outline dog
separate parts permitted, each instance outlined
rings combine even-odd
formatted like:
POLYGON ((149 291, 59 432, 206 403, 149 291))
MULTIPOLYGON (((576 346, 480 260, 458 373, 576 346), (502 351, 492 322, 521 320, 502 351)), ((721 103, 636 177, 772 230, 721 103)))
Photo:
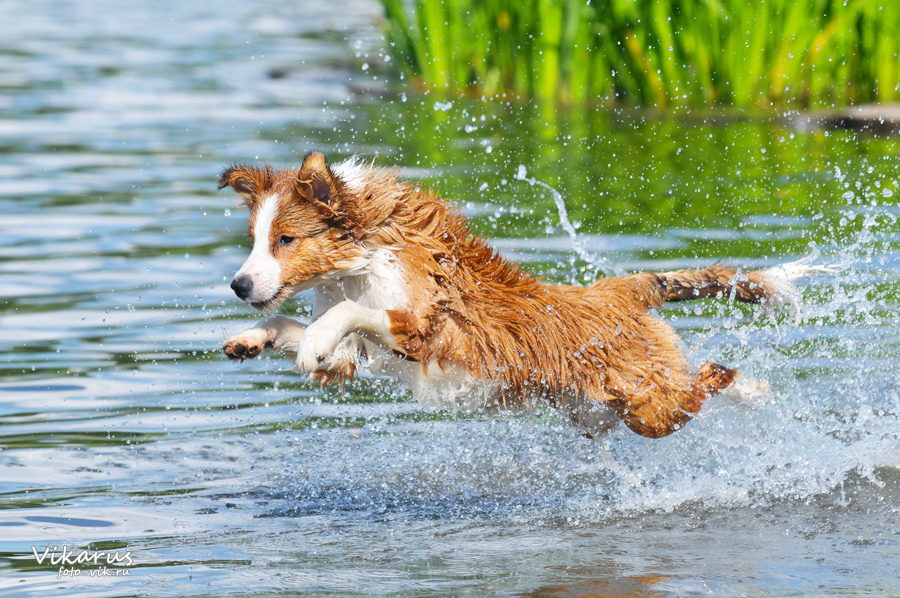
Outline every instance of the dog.
POLYGON ((474 235, 456 206, 418 185, 400 181, 398 169, 380 169, 354 158, 330 166, 321 152, 312 152, 295 171, 234 164, 223 171, 218 188, 231 187, 250 209, 249 223, 252 251, 230 284, 237 296, 258 311, 269 312, 300 291, 314 289, 312 322, 308 325, 278 314, 223 342, 227 357, 243 361, 270 347, 288 357, 299 371, 324 384, 352 379, 361 367, 406 381, 417 401, 426 409, 512 408, 547 402, 588 438, 602 434, 621 421, 639 435, 661 438, 683 427, 710 397, 733 385, 737 371, 709 361, 693 372, 674 329, 651 312, 665 303, 713 297, 772 306, 788 300, 796 291, 792 281, 824 268, 801 262, 746 273, 732 266, 714 265, 704 269, 600 278, 588 286, 548 285, 501 257, 484 239, 474 235))

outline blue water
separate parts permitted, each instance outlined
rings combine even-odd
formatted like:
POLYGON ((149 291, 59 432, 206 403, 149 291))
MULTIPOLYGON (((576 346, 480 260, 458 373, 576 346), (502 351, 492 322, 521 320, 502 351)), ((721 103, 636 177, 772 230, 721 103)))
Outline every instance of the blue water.
MULTIPOLYGON (((900 347, 898 340, 898 141, 844 133, 794 131, 769 114, 740 119, 598 110, 542 109, 520 101, 438 98, 405 81, 389 83, 376 3, 361 0, 347 4, 245 3, 7 2, 0 10, 0 267, 0 594, 14 596, 264 596, 310 594, 529 596, 754 596, 891 595, 900 593, 900 347), (309 385, 276 357, 231 364, 217 351, 222 340, 256 319, 227 286, 249 250, 245 214, 232 193, 215 191, 219 171, 234 160, 292 165, 316 147, 337 158, 359 153, 435 187, 456 201, 502 252, 553 281, 582 280, 607 272, 693 267, 723 259, 757 268, 801 257, 816 247, 839 272, 810 282, 799 317, 714 302, 678 305, 660 314, 678 328, 696 364, 712 358, 767 381, 772 391, 758 398, 717 397, 682 432, 658 441, 643 440, 622 427, 598 442, 585 440, 546 410, 499 416, 422 413, 402 386, 365 376, 341 391, 309 385), (39 565, 31 550, 129 550, 135 560, 126 577, 58 577, 58 567, 39 565), (572 226, 562 226, 553 194, 516 178, 520 168, 563 192, 572 226)), ((303 295, 281 312, 305 318, 309 298, 303 295)))

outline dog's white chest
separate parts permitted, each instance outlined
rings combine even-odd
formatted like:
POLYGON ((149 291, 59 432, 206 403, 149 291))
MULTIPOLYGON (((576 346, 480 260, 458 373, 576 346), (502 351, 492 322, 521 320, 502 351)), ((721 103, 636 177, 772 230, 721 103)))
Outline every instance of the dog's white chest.
POLYGON ((323 313, 341 301, 350 300, 370 309, 398 309, 407 307, 409 303, 406 280, 395 255, 390 250, 382 249, 374 252, 366 259, 365 266, 359 269, 359 272, 344 276, 337 276, 331 281, 316 287, 314 291, 313 318, 317 318, 323 313))
MULTIPOLYGON (((400 379, 411 387, 414 399, 427 411, 450 410, 474 411, 494 402, 494 390, 491 385, 481 382, 459 365, 443 369, 435 362, 425 364, 404 359, 372 339, 364 339, 370 372, 377 375, 386 375, 400 379)), ((350 300, 370 309, 399 309, 408 307, 409 303, 406 280, 395 255, 388 250, 379 250, 372 254, 362 272, 357 275, 343 277, 315 288, 313 315, 314 320, 342 301, 350 300)))

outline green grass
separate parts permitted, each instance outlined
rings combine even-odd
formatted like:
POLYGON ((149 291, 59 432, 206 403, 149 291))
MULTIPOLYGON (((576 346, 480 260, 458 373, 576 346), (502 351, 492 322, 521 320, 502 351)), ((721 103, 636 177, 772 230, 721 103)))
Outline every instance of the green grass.
POLYGON ((506 92, 547 102, 680 106, 714 105, 814 107, 900 100, 900 3, 892 0, 536 0, 527 3, 508 0, 382 0, 386 14, 385 24, 393 65, 429 89, 448 94, 498 94, 506 92))

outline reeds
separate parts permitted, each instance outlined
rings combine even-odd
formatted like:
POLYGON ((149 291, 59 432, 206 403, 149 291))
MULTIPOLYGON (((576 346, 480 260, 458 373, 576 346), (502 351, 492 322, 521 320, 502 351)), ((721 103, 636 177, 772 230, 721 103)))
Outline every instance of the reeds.
POLYGON ((531 3, 506 0, 383 0, 389 45, 394 64, 429 89, 446 93, 482 93, 491 95, 508 92, 545 101, 616 103, 659 106, 712 105, 815 107, 900 99, 900 2, 867 0, 535 0, 531 3))

